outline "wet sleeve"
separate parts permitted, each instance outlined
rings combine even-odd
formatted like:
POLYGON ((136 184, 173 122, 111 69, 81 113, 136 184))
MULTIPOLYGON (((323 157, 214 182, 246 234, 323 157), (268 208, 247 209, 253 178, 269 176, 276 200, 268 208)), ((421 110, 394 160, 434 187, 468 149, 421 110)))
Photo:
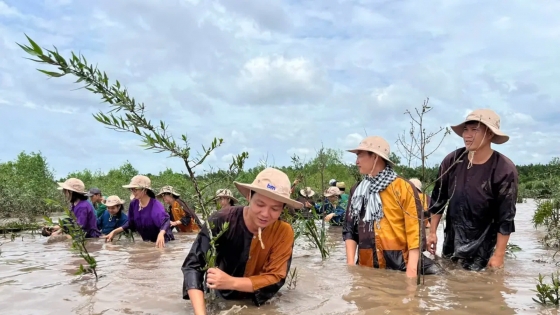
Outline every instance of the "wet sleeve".
POLYGON ((422 204, 419 195, 413 185, 406 181, 403 181, 403 186, 401 190, 403 193, 402 201, 406 239, 407 239, 408 250, 416 249, 420 247, 420 223, 419 218, 423 210, 422 204))
POLYGON ((75 211, 76 220, 80 227, 85 228, 83 227, 87 226, 88 216, 88 210, 89 210, 87 206, 84 206, 77 208, 75 211))
POLYGON ((260 274, 258 275, 247 277, 252 281, 254 292, 253 301, 256 306, 259 306, 263 304, 275 295, 281 288, 284 285, 286 277, 291 265, 294 240, 294 232, 291 226, 286 225, 285 231, 282 234, 282 240, 276 243, 271 250, 270 255, 260 274))
POLYGON ((159 227, 160 231, 164 230, 166 231, 169 229, 170 225, 170 216, 165 210, 162 204, 158 207, 160 208, 158 221, 160 222, 160 226, 159 227))
POLYGON ((345 213, 345 209, 343 207, 339 206, 337 206, 334 212, 336 217, 341 216, 343 216, 345 213))
POLYGON ((135 203, 131 202, 129 205, 128 214, 128 220, 124 223, 122 227, 125 232, 128 230, 135 230, 135 222, 134 220, 132 208, 135 203))
POLYGON ((343 237, 343 241, 350 239, 354 240, 357 244, 359 242, 358 231, 358 225, 356 221, 352 217, 351 204, 353 194, 358 183, 357 183, 351 188, 349 196, 345 216, 342 232, 343 237))
MULTIPOLYGON (((183 273, 183 299, 189 300, 188 290, 193 289, 204 291, 204 277, 205 271, 201 270, 206 267, 206 254, 210 247, 210 239, 208 231, 208 225, 205 223, 202 227, 191 247, 191 248, 185 259, 181 269, 183 273)), ((208 221, 213 223, 214 228, 212 230, 212 235, 217 235, 221 229, 221 226, 224 220, 220 220, 217 216, 211 216, 208 221)))
POLYGON ((179 203, 175 203, 174 208, 181 211, 178 211, 179 213, 182 212, 183 214, 183 215, 180 219, 181 224, 185 226, 188 226, 191 220, 191 217, 187 209, 183 209, 183 208, 179 203))
POLYGON ((446 172, 450 164, 447 162, 448 158, 447 156, 442 162, 439 168, 438 174, 434 186, 431 197, 431 206, 428 211, 432 214, 442 214, 449 199, 448 192, 448 183, 449 177, 446 172))
POLYGON ((512 169, 507 171, 504 176, 497 178, 498 182, 494 184, 498 187, 497 206, 497 216, 496 221, 498 228, 498 232, 503 235, 509 235, 515 231, 514 218, 516 214, 516 206, 518 191, 518 173, 514 166, 512 169))

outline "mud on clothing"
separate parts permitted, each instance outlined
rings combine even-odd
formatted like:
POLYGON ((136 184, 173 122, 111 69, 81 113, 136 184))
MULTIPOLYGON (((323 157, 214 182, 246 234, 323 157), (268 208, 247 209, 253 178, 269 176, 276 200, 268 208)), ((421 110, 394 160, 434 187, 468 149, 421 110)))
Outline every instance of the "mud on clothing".
POLYGON ((125 231, 130 229, 138 232, 144 241, 156 242, 161 229, 166 231, 164 236, 165 242, 175 239, 170 227, 170 219, 169 214, 165 211, 164 207, 160 202, 153 198, 151 198, 147 206, 141 210, 139 210, 139 200, 137 199, 132 200, 129 206, 128 216, 128 220, 122 227, 125 231))
POLYGON ((86 200, 81 200, 76 205, 72 205, 71 209, 75 216, 78 223, 86 234, 85 238, 98 238, 101 234, 97 227, 97 220, 95 212, 93 206, 86 200))
POLYGON ((464 269, 479 270, 485 267, 492 255, 497 242, 497 234, 509 235, 515 231, 514 219, 516 212, 516 205, 518 190, 518 173, 514 164, 510 159, 495 150, 489 160, 483 164, 473 164, 471 169, 467 169, 468 162, 468 155, 464 147, 449 154, 442 162, 434 189, 432 193, 432 206, 430 210, 432 214, 442 214, 448 201, 442 256, 456 260, 461 259, 464 269))
POLYGON ((173 206, 170 206, 170 221, 178 221, 182 222, 176 226, 177 230, 181 232, 195 232, 200 230, 201 222, 196 213, 182 200, 178 199, 174 201, 173 206))
MULTIPOLYGON (((226 208, 215 213, 207 220, 213 224, 212 233, 215 237, 221 230, 223 223, 229 222, 229 229, 216 241, 217 254, 216 267, 233 277, 248 277, 252 283, 254 292, 250 293, 231 290, 215 290, 223 299, 241 299, 250 298, 256 306, 260 306, 275 295, 285 283, 285 279, 291 264, 294 239, 294 231, 288 223, 279 220, 262 230, 262 240, 266 248, 262 249, 258 236, 250 232, 246 226, 243 218, 244 206, 235 206, 226 208)), ((183 263, 182 270, 184 275, 183 290, 183 299, 189 299, 188 289, 206 290, 206 284, 204 278, 205 271, 200 270, 206 266, 206 253, 211 246, 206 223, 202 228, 183 263)))
MULTIPOLYGON (((352 197, 356 188, 360 182, 356 183, 351 189, 342 233, 344 241, 350 239, 355 241, 358 245, 358 265, 376 268, 406 271, 409 250, 419 249, 421 244, 424 245, 424 240, 420 241, 420 224, 419 217, 423 209, 416 189, 413 185, 401 177, 397 177, 387 188, 379 193, 383 207, 383 217, 378 224, 373 223, 371 232, 369 223, 364 223, 365 203, 362 207, 358 223, 353 219, 351 209, 352 197)), ((424 274, 434 274, 440 271, 439 267, 427 256, 422 257, 423 264, 420 272, 424 274)))

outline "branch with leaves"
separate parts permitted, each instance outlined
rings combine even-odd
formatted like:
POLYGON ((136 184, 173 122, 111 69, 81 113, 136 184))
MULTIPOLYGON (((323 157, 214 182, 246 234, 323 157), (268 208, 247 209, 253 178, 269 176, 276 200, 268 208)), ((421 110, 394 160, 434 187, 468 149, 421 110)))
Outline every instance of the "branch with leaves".
MULTIPOLYGON (((202 146, 202 153, 192 157, 188 136, 183 133, 178 141, 170 134, 168 125, 162 120, 155 124, 145 116, 145 105, 137 101, 129 95, 127 89, 118 81, 111 83, 106 73, 99 70, 96 66, 89 64, 82 54, 77 55, 73 52, 68 60, 61 56, 55 46, 52 50, 42 48, 26 35, 29 45, 18 44, 25 52, 35 58, 27 58, 37 63, 50 65, 56 67, 58 71, 37 70, 53 78, 69 75, 77 77, 76 83, 80 83, 89 91, 95 94, 99 94, 104 103, 108 103, 111 109, 107 113, 101 112, 94 114, 94 118, 108 128, 118 131, 132 133, 139 136, 145 148, 159 153, 166 152, 172 157, 178 157, 182 159, 195 191, 195 196, 205 222, 207 222, 210 213, 206 206, 204 194, 195 172, 196 167, 201 166, 212 152, 223 144, 223 139, 215 137, 208 147, 202 146)), ((248 156, 247 151, 234 157, 228 171, 233 175, 237 173, 243 169, 244 163, 248 156)), ((216 250, 213 242, 209 254, 215 258, 216 250)), ((210 238, 213 239, 211 228, 209 227, 210 238)), ((214 267, 212 264, 205 267, 214 267)), ((214 262, 210 260, 206 263, 214 262)))

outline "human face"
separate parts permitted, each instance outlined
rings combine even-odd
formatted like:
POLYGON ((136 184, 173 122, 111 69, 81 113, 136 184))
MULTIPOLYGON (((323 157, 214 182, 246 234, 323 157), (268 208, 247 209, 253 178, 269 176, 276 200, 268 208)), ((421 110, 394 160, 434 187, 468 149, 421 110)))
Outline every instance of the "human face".
POLYGON ((260 228, 264 228, 275 222, 279 218, 283 211, 284 205, 282 202, 274 200, 258 193, 254 193, 251 199, 249 204, 248 215, 249 220, 256 226, 260 228))
POLYGON ((358 151, 357 153, 356 164, 359 170, 360 174, 365 175, 370 174, 373 170, 376 161, 377 155, 374 154, 366 151, 358 151))
POLYGON ((171 205, 172 205, 175 200, 174 199, 171 194, 166 194, 168 193, 164 194, 163 195, 163 200, 166 204, 171 205))
POLYGON ((111 215, 116 215, 118 212, 120 208, 120 205, 117 205, 113 206, 108 206, 107 209, 111 215))
POLYGON ((220 197, 219 200, 220 205, 221 209, 223 209, 229 207, 230 207, 230 198, 226 197, 220 197))
POLYGON ((338 201, 338 196, 336 195, 331 196, 327 197, 330 203, 337 203, 338 201))
POLYGON ((491 139, 494 135, 491 130, 487 128, 484 124, 477 122, 467 122, 464 127, 462 136, 464 141, 465 147, 470 151, 475 151, 479 149, 489 145, 491 139))
POLYGON ((144 189, 134 188, 130 188, 129 190, 133 195, 135 199, 141 199, 146 193, 144 189))
POLYGON ((102 195, 100 194, 95 194, 90 197, 92 203, 98 203, 102 201, 102 195))

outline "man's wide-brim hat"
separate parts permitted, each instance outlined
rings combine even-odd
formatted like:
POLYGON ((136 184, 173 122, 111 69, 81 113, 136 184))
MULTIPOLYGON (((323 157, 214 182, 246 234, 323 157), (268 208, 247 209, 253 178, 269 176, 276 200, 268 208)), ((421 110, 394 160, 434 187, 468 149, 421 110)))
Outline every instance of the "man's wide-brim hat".
POLYGON ((346 151, 357 154, 359 151, 363 151, 375 153, 386 161, 393 165, 396 164, 390 160, 390 145, 386 140, 381 137, 377 136, 370 136, 363 139, 360 143, 357 148, 346 151))
POLYGON ((250 199, 250 192, 253 191, 269 198, 283 203, 293 208, 298 209, 303 208, 303 204, 290 198, 291 188, 291 182, 285 173, 275 168, 266 168, 257 175, 254 181, 250 184, 235 182, 234 183, 236 187, 245 198, 250 199))
POLYGON ((457 125, 450 127, 454 132, 461 137, 463 136, 463 131, 466 123, 473 122, 479 122, 483 124, 493 132, 494 136, 490 141, 496 144, 503 144, 509 140, 509 136, 500 130, 500 116, 491 109, 477 109, 469 114, 463 122, 457 125))

